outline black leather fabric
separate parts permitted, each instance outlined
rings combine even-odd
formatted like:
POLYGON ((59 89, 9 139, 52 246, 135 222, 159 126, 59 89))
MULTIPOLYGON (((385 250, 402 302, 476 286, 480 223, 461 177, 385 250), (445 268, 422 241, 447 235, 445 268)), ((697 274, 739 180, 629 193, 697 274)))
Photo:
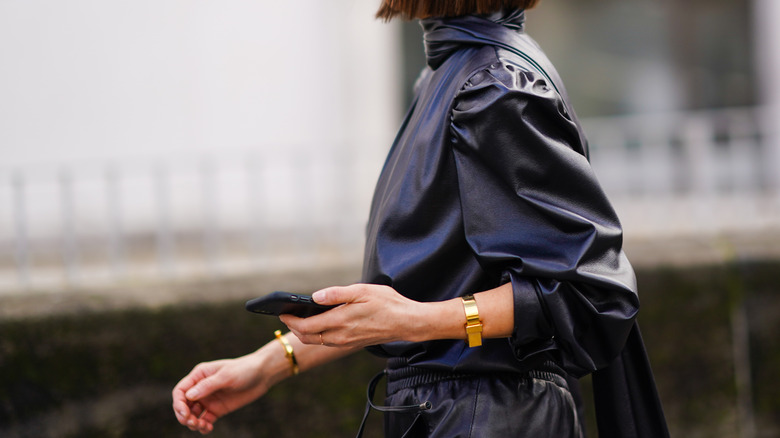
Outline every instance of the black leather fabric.
POLYGON ((638 326, 635 324, 630 334, 626 346, 616 360, 608 366, 593 373, 593 386, 599 437, 604 438, 642 438, 669 437, 662 407, 658 396, 650 366, 638 326))
POLYGON ((536 437, 581 438, 582 434, 573 399, 562 377, 546 378, 504 373, 499 375, 476 375, 431 383, 424 383, 390 393, 386 399, 387 405, 412 404, 428 400, 433 408, 415 413, 385 413, 385 438, 405 438, 536 437))
POLYGON ((524 13, 515 11, 490 17, 471 16, 422 20, 429 63, 416 84, 415 98, 390 151, 376 187, 367 232, 363 282, 390 285, 404 295, 419 301, 442 301, 512 282, 514 294, 515 329, 512 338, 486 340, 481 348, 468 348, 462 340, 443 340, 420 343, 396 342, 368 348, 383 357, 404 357, 411 366, 456 372, 526 372, 545 359, 552 359, 573 376, 581 376, 612 364, 622 353, 639 308, 634 272, 623 252, 621 225, 588 162, 588 144, 557 73, 535 42, 523 32, 524 13))

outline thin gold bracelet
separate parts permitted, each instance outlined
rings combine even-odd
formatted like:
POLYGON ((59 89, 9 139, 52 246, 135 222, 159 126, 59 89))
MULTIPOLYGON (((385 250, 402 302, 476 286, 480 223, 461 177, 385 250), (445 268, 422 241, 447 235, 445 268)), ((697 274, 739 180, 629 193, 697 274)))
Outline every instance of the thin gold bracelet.
POLYGON ((483 325, 480 319, 476 301, 473 295, 467 295, 461 298, 463 303, 466 316, 466 321, 465 328, 467 336, 467 340, 469 347, 477 347, 482 345, 482 337, 483 325))
POLYGON ((285 355, 291 365, 292 373, 293 375, 297 375, 299 372, 299 367, 292 346, 282 334, 281 330, 275 330, 274 334, 276 338, 282 345, 285 351, 285 355))

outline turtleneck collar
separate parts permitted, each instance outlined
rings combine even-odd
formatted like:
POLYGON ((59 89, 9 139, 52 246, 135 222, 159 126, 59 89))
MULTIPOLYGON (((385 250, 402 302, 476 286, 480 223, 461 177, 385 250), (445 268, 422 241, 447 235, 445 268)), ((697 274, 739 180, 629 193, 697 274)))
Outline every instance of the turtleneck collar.
POLYGON ((481 45, 490 44, 502 39, 501 35, 508 31, 518 32, 522 33, 524 29, 525 15, 523 10, 514 9, 486 15, 469 15, 457 17, 441 18, 430 18, 421 20, 421 25, 424 31, 424 40, 427 63, 431 68, 436 69, 456 50, 463 45, 481 45))

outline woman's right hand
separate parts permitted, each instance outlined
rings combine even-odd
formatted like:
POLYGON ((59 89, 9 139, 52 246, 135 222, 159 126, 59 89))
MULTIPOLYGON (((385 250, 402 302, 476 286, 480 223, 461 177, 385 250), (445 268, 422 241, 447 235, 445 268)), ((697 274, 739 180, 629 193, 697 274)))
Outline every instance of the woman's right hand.
MULTIPOLYGON (((270 366, 264 359, 267 355, 263 348, 253 353, 239 358, 214 361, 199 364, 175 386, 172 393, 174 410, 177 420, 183 425, 202 434, 208 434, 213 430, 214 424, 221 417, 246 405, 262 396, 276 382, 285 376, 274 376, 273 370, 277 366, 270 366)), ((279 356, 284 357, 282 352, 277 352, 279 356)))

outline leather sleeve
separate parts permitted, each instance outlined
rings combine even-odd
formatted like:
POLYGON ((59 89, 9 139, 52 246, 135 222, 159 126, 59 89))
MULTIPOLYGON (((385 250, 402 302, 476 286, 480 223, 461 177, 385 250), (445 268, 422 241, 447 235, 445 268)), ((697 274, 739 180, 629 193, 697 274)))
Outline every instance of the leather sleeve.
POLYGON ((482 268, 513 285, 515 326, 510 342, 518 360, 526 359, 541 351, 552 351, 571 375, 580 376, 607 365, 621 352, 639 307, 633 270, 622 251, 622 228, 586 158, 587 149, 575 118, 570 116, 560 95, 539 75, 510 66, 495 65, 474 75, 455 99, 451 116, 451 138, 457 174, 466 239, 482 268))

